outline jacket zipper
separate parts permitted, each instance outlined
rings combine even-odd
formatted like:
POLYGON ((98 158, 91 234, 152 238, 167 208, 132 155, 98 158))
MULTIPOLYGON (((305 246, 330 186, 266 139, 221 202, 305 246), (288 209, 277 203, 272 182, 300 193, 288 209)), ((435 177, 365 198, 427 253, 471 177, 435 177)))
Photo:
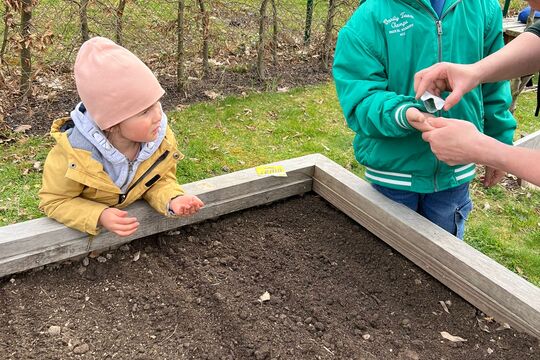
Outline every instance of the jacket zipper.
POLYGON ((142 175, 142 176, 137 179, 128 189, 124 194, 120 194, 119 196, 119 200, 118 204, 120 204, 124 202, 128 195, 130 191, 134 188, 152 171, 167 157, 170 152, 169 150, 166 150, 142 175))
MULTIPOLYGON (((438 62, 442 62, 442 36, 443 32, 442 25, 442 21, 446 15, 458 5, 462 0, 457 1, 453 4, 438 18, 433 15, 431 11, 421 0, 416 0, 426 11, 430 16, 434 19, 437 31, 438 49, 438 62)), ((434 180, 434 191, 437 192, 437 177, 439 169, 440 162, 436 157, 435 159, 436 163, 434 175, 433 174, 434 180)), ((442 111, 438 111, 438 116, 442 115, 442 111)))
POLYGON ((128 173, 126 177, 126 179, 120 188, 123 188, 126 184, 128 180, 129 182, 130 175, 133 169, 133 163, 135 162, 128 159, 128 173))

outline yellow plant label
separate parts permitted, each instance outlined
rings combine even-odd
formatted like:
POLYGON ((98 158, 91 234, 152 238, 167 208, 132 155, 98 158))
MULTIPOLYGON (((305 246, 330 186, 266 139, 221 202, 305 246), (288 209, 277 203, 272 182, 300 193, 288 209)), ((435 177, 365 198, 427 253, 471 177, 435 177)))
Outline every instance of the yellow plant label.
POLYGON ((255 168, 258 176, 270 175, 275 176, 283 177, 287 177, 287 175, 284 167, 280 165, 263 165, 255 168))

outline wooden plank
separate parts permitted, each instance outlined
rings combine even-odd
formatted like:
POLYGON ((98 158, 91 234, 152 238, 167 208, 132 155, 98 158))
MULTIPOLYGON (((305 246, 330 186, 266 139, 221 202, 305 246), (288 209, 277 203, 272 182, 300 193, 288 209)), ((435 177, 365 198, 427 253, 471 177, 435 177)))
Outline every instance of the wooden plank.
POLYGON ((503 32, 504 40, 505 44, 509 42, 524 32, 526 25, 518 21, 516 16, 512 18, 507 18, 503 19, 503 32))
POLYGON ((373 189, 369 184, 330 160, 321 157, 316 164, 313 187, 316 192, 367 229, 482 311, 493 316, 499 321, 508 323, 517 329, 540 338, 540 289, 502 266, 483 254, 451 235, 421 216, 402 205, 395 203, 373 189))
POLYGON ((0 228, 0 277, 6 275, 84 254, 91 251, 119 245, 143 237, 220 216, 225 214, 263 204, 306 192, 311 190, 314 167, 314 156, 310 155, 277 163, 285 167, 288 177, 258 176, 253 168, 184 185, 185 190, 200 197, 206 204, 195 216, 178 218, 167 218, 157 213, 142 200, 128 207, 130 215, 136 216, 141 224, 138 230, 134 235, 122 238, 106 231, 95 237, 68 228, 48 218, 37 219, 0 228))
MULTIPOLYGON (((540 130, 539 130, 520 139, 514 142, 514 146, 517 146, 532 149, 540 149, 540 130)), ((518 178, 518 182, 520 186, 538 190, 540 189, 539 187, 524 180, 518 178)))
POLYGON ((525 148, 536 149, 540 149, 540 130, 539 130, 520 139, 514 142, 514 146, 525 147, 525 148))
POLYGON ((503 32, 504 32, 509 29, 522 28, 524 29, 526 26, 527 25, 523 23, 518 20, 517 17, 513 17, 511 18, 504 18, 503 21, 503 32))

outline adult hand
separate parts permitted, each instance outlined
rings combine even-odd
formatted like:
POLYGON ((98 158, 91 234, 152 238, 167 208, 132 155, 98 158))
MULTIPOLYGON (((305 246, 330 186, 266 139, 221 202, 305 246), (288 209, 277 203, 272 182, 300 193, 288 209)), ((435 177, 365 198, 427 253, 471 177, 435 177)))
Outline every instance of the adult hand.
POLYGON ((120 236, 124 237, 132 234, 138 229, 139 223, 135 217, 128 217, 128 212, 115 208, 106 208, 101 214, 99 218, 99 224, 111 232, 115 233, 120 236))
POLYGON ((406 112, 406 117, 410 125, 416 129, 422 132, 428 131, 433 129, 431 125, 426 121, 430 118, 434 118, 432 114, 422 112, 418 109, 413 107, 409 107, 406 112))
POLYGON ((487 187, 491 187, 495 185, 501 181, 505 176, 507 172, 492 167, 486 166, 485 169, 485 174, 483 179, 482 180, 484 186, 487 187))
POLYGON ((186 194, 186 195, 179 196, 171 200, 169 204, 169 208, 177 215, 182 216, 186 216, 195 214, 200 208, 204 206, 204 204, 197 196, 193 195, 186 194))
POLYGON ((463 120, 439 118, 434 118, 427 120, 433 129, 422 134, 423 140, 430 143, 431 149, 438 159, 450 165, 466 164, 473 162, 479 162, 479 153, 482 149, 480 144, 484 139, 486 135, 481 134, 472 123, 463 120))
POLYGON ((480 79, 477 71, 474 70, 473 65, 465 65, 442 62, 422 70, 416 73, 414 79, 414 87, 417 99, 421 97, 426 90, 438 96, 444 91, 452 91, 445 100, 444 110, 447 111, 460 101, 464 94, 465 94, 480 84, 480 79))

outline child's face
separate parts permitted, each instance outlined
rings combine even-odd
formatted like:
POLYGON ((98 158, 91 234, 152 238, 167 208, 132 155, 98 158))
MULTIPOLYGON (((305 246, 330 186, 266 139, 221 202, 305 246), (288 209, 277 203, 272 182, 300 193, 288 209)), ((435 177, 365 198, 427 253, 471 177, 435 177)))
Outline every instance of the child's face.
POLYGON ((119 125, 119 133, 125 138, 134 142, 140 142, 142 143, 154 141, 158 136, 162 115, 160 103, 159 101, 148 108, 137 114, 123 121, 119 125))

